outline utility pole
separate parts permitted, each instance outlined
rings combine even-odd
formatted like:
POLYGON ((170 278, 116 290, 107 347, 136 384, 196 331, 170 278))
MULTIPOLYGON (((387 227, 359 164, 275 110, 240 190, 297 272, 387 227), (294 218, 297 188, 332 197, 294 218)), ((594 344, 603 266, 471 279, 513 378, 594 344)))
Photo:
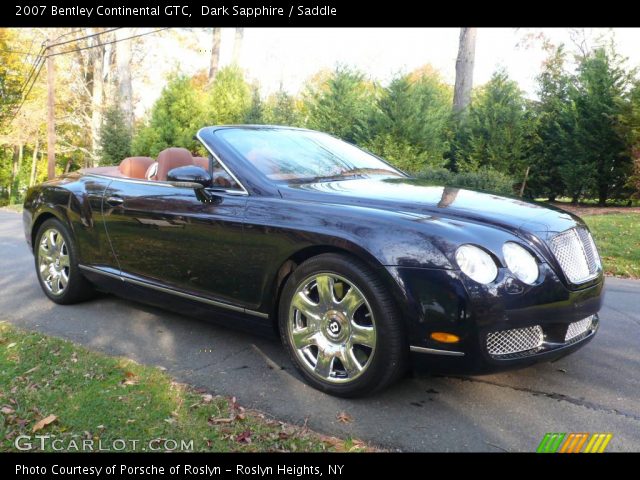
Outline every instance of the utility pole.
POLYGON ((51 56, 51 50, 49 46, 49 41, 47 38, 45 51, 47 55, 47 72, 48 94, 48 119, 47 124, 48 144, 47 148, 48 160, 48 179, 51 179, 55 177, 55 145, 56 141, 55 124, 55 68, 54 57, 51 56))

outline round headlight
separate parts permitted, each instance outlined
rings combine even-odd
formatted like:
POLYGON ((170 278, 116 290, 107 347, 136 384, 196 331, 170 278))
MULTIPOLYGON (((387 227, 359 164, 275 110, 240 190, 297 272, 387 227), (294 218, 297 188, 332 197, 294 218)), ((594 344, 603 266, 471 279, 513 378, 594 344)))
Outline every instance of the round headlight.
POLYGON ((456 252, 456 261, 461 270, 474 281, 483 284, 487 284, 493 281, 497 276, 497 267, 492 257, 485 251, 475 246, 466 244, 459 247, 456 252))
POLYGON ((537 280, 539 276, 539 271, 537 262, 531 253, 516 243, 512 242, 507 242, 502 246, 503 254, 506 265, 516 278, 527 284, 534 284, 537 280))

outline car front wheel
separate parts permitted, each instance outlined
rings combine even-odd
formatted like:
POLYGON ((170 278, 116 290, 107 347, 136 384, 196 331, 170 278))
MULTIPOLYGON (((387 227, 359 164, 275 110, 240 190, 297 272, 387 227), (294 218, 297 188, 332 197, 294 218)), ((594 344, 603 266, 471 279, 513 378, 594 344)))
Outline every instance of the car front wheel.
POLYGON ((398 378, 405 370, 407 350, 403 326, 400 317, 391 297, 371 269, 356 259, 341 254, 323 254, 305 261, 294 271, 285 284, 279 310, 280 332, 284 343, 295 365, 311 385, 330 394, 347 397, 365 395, 384 388, 398 378))

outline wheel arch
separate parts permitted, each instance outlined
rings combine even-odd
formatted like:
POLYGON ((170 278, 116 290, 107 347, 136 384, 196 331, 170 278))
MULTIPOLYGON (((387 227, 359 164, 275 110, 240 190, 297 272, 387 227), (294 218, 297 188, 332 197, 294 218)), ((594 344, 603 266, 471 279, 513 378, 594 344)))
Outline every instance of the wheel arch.
POLYGON ((31 232, 30 231, 32 245, 33 245, 35 250, 35 241, 37 233, 43 223, 49 219, 53 218, 58 220, 62 222, 63 224, 67 224, 66 220, 60 213, 53 210, 44 210, 39 213, 35 218, 32 223, 31 232))
POLYGON ((390 289, 396 306, 402 311, 402 306, 397 297, 402 293, 400 287, 396 281, 380 261, 379 261, 371 254, 365 250, 356 246, 349 248, 328 244, 323 244, 304 247, 291 254, 285 261, 283 261, 277 271, 269 298, 271 302, 269 314, 275 332, 279 333, 279 325, 278 319, 280 298, 285 284, 289 277, 302 262, 322 254, 334 253, 357 259, 380 274, 386 287, 390 289))

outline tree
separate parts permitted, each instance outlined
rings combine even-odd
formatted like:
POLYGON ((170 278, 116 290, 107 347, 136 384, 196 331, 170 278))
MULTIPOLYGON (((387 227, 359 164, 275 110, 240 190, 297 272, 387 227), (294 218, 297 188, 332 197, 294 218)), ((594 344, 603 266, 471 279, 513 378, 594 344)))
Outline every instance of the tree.
POLYGON ((566 188, 561 174, 562 165, 571 160, 572 151, 574 147, 573 128, 575 117, 575 113, 570 96, 571 77, 565 70, 566 55, 563 47, 554 48, 547 43, 546 48, 550 55, 545 62, 541 74, 537 77, 539 101, 536 106, 536 119, 535 134, 532 140, 532 157, 533 161, 529 190, 538 196, 547 196, 550 201, 563 194, 566 188))
POLYGON ((117 88, 119 102, 119 106, 122 112, 125 124, 131 131, 133 122, 133 98, 131 69, 132 55, 132 42, 126 38, 132 35, 131 29, 121 28, 115 31, 116 68, 117 88))
POLYGON ((526 168, 527 140, 532 123, 527 113, 527 104, 516 82, 509 79, 507 73, 501 70, 494 73, 490 81, 478 91, 462 133, 458 155, 458 164, 462 170, 472 170, 485 166, 490 167, 518 178, 523 175, 526 168))
POLYGON ((459 48, 456 63, 456 73, 453 103, 453 109, 455 113, 464 113, 471 102, 471 95, 473 83, 473 75, 475 56, 475 46, 477 29, 470 27, 464 27, 460 29, 459 44, 459 48))
POLYGON ((194 88, 192 80, 188 77, 181 75, 173 75, 170 79, 152 108, 150 118, 146 125, 139 129, 132 142, 132 153, 138 155, 145 155, 155 157, 161 151, 166 148, 175 146, 187 148, 193 151, 196 147, 196 143, 192 138, 194 134, 202 125, 201 119, 203 115, 201 108, 203 94, 194 88))
POLYGON ((212 30, 212 44, 210 58, 209 71, 208 76, 209 82, 213 81, 216 75, 219 68, 219 62, 221 39, 221 29, 215 26, 212 30))
POLYGON ((315 85, 308 85, 304 100, 304 105, 307 115, 307 125, 312 128, 330 133, 351 143, 366 142, 372 137, 370 133, 371 123, 376 107, 375 88, 373 84, 367 81, 363 73, 341 65, 323 81, 315 85))
POLYGON ((22 88, 24 68, 24 63, 22 55, 12 50, 17 37, 11 29, 0 29, 0 133, 7 128, 6 123, 13 117, 14 112, 22 98, 22 88))
POLYGON ((577 165, 566 164, 562 171, 565 183, 572 183, 574 187, 573 195, 574 199, 590 187, 601 205, 605 205, 607 199, 611 197, 619 198, 623 195, 626 183, 632 169, 632 160, 625 142, 626 135, 622 116, 630 81, 629 75, 623 70, 623 60, 612 50, 608 52, 605 48, 598 48, 582 59, 571 94, 576 109, 575 136, 577 147, 574 153, 577 165), (584 178, 589 172, 593 173, 593 178, 584 178))
POLYGON ((118 164, 125 158, 131 156, 131 132, 127 126, 123 113, 119 106, 115 104, 105 111, 104 117, 104 121, 100 131, 101 149, 101 165, 114 165, 118 164))
POLYGON ((259 87, 255 84, 252 88, 252 95, 251 104, 249 109, 244 120, 244 123, 249 124, 264 124, 264 105, 260 95, 259 87))
POLYGON ((268 97, 264 109, 264 119, 265 123, 274 125, 295 126, 303 126, 303 119, 295 98, 281 89, 268 97))
POLYGON ((240 65, 240 60, 242 49, 242 45, 244 37, 244 28, 238 26, 235 30, 235 36, 233 48, 232 59, 232 63, 236 65, 240 65))
POLYGON ((251 108, 252 102, 252 91, 250 86, 245 80, 241 70, 236 65, 232 65, 219 70, 213 83, 207 93, 206 108, 204 123, 212 125, 217 124, 239 124, 244 122, 251 108))
POLYGON ((445 153, 449 148, 445 132, 450 117, 451 91, 432 68, 427 67, 408 75, 397 76, 382 92, 377 104, 379 112, 374 123, 374 138, 366 146, 403 169, 415 172, 423 169, 427 166, 443 166, 445 153))

